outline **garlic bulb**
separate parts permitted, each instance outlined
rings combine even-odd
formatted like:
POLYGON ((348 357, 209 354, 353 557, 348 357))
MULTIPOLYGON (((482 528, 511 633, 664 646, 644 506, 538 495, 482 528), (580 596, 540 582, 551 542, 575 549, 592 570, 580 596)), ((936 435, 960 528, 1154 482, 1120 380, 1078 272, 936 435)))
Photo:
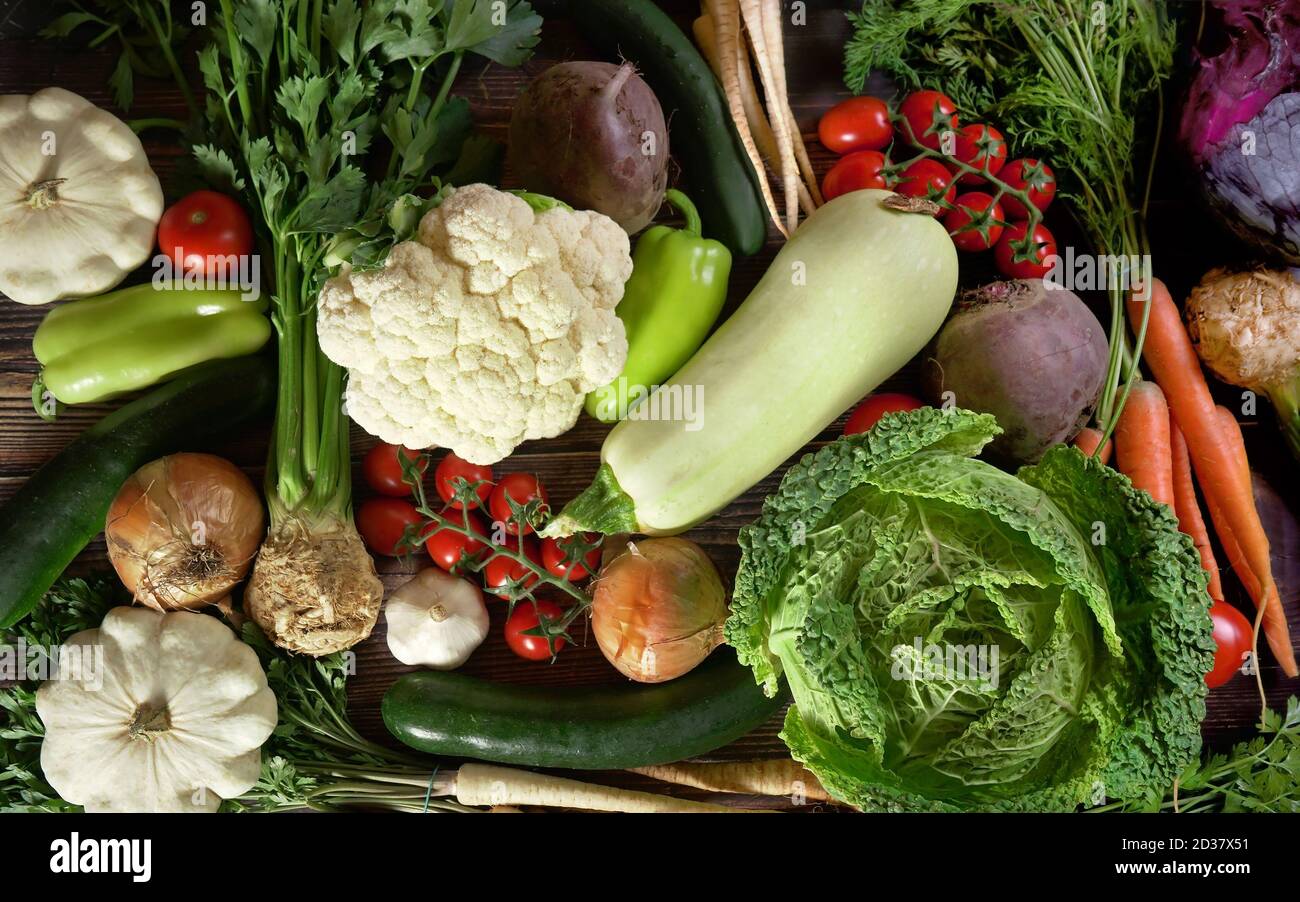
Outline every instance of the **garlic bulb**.
POLYGON ((463 664, 487 636, 489 625, 488 613, 480 590, 474 584, 436 568, 426 568, 392 594, 386 606, 387 636, 390 652, 402 663, 450 671, 463 664))

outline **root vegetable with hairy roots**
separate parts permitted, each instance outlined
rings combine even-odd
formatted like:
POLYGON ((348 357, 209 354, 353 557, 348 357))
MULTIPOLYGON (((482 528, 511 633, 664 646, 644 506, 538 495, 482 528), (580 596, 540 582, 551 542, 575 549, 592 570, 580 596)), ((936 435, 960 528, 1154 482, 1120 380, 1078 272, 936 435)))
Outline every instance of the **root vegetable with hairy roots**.
POLYGON ((385 592, 374 566, 349 518, 329 523, 308 523, 292 517, 276 527, 264 542, 245 593, 245 610, 276 645, 294 652, 317 656, 344 650, 368 637, 375 626, 385 592))

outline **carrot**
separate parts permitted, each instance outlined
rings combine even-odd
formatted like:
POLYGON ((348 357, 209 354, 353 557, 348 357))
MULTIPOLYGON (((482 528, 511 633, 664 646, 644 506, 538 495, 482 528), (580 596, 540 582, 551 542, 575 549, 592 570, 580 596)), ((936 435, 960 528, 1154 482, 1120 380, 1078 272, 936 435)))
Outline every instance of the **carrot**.
POLYGON ((1099 430, 1089 427, 1085 427, 1070 442, 1086 456, 1097 457, 1101 464, 1109 464, 1113 443, 1109 439, 1098 455, 1097 450, 1102 438, 1102 434, 1099 430))
POLYGON ((1175 500, 1174 508, 1182 531, 1192 538, 1201 558, 1202 565, 1209 577, 1208 593, 1213 601, 1221 603, 1224 599, 1219 568, 1213 552, 1208 532, 1197 499, 1186 441, 1176 422, 1171 419, 1169 428, 1172 457, 1173 485, 1175 500))
MULTIPOLYGON (((1252 586, 1243 582, 1257 607, 1256 632, 1262 627, 1270 647, 1286 674, 1291 677, 1297 676, 1296 664, 1284 612, 1275 588, 1273 599, 1277 604, 1268 604, 1267 600, 1250 592, 1252 586)), ((1243 436, 1237 419, 1228 408, 1220 406, 1216 408, 1219 422, 1228 442, 1232 448, 1236 464, 1236 475, 1244 486, 1244 490, 1254 510, 1254 495, 1250 470, 1243 436)), ((1268 583, 1273 584, 1270 558, 1268 583)), ((1258 591, 1261 584, 1257 582, 1254 587, 1258 591)))
POLYGON ((1144 381, 1134 385, 1115 430, 1115 441, 1117 468, 1130 477, 1135 487, 1146 491, 1158 502, 1174 508, 1175 502, 1170 444, 1169 413, 1164 394, 1157 384, 1144 381))
POLYGON ((759 761, 698 764, 684 763, 632 768, 631 771, 665 782, 692 787, 712 792, 723 792, 773 796, 787 796, 802 795, 806 800, 823 801, 829 800, 829 796, 816 777, 807 769, 790 759, 774 759, 759 761))
POLYGON ((1276 585, 1272 577, 1269 544, 1255 508, 1248 479, 1243 478, 1238 454, 1220 421, 1195 352, 1182 323, 1181 316, 1165 285, 1153 278, 1149 301, 1143 301, 1135 292, 1126 303, 1129 317, 1139 329, 1146 303, 1150 304, 1149 322, 1142 355, 1165 394, 1186 440, 1195 474, 1205 496, 1220 515, 1214 522, 1221 539, 1230 533, 1240 549, 1241 568, 1234 567, 1249 588, 1244 572, 1252 574, 1260 590, 1259 604, 1263 612, 1266 635, 1286 675, 1299 676, 1276 585))

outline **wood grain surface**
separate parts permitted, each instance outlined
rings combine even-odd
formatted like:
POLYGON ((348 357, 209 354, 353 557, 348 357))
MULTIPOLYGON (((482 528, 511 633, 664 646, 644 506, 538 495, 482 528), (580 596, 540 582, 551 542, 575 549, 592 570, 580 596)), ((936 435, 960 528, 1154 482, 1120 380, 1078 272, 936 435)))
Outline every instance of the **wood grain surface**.
MULTIPOLYGON (((30 408, 30 386, 37 367, 30 348, 31 335, 48 307, 27 307, 0 301, 0 500, 7 499, 28 476, 112 406, 98 405, 67 410, 54 424, 43 423, 30 408)), ((840 51, 849 30, 840 10, 852 3, 811 2, 806 26, 787 28, 787 54, 792 105, 819 173, 827 169, 832 158, 816 141, 816 118, 835 100, 847 94, 840 81, 840 51)), ((0 93, 29 93, 52 84, 71 89, 100 105, 113 108, 106 83, 115 57, 110 50, 87 52, 74 46, 33 38, 0 38, 0 93)), ((529 78, 557 61, 593 56, 564 20, 547 20, 535 57, 519 71, 467 62, 455 90, 470 101, 477 124, 503 139, 513 100, 529 78)), ((1193 283, 1206 265, 1237 253, 1220 236, 1187 224, 1196 215, 1177 176, 1171 174, 1156 197, 1153 214, 1158 274, 1170 263, 1168 280, 1176 294, 1193 283)), ((589 685, 622 681, 592 644, 565 650, 553 665, 523 662, 508 650, 501 636, 505 605, 492 605, 492 634, 464 668, 465 673, 503 682, 589 685)), ((572 431, 556 439, 526 443, 495 470, 534 472, 547 486, 553 503, 565 503, 593 477, 606 427, 583 415, 572 431)), ((349 683, 350 713, 361 733, 379 742, 392 743, 379 718, 379 700, 394 678, 413 669, 397 663, 387 651, 382 620, 372 636, 357 647, 356 675, 349 683)), ((729 581, 738 563, 737 530, 758 515, 762 499, 778 485, 784 466, 688 536, 703 546, 729 581)), ((1208 744, 1220 747, 1249 733, 1257 716, 1258 702, 1253 681, 1240 678, 1211 694, 1203 732, 1208 744)), ((1265 410, 1258 421, 1245 424, 1254 463, 1269 474, 1275 485, 1294 496, 1293 466, 1281 450, 1280 439, 1265 410)), ((260 484, 270 423, 264 422, 202 449, 231 458, 260 484)), ((173 85, 138 79, 132 117, 185 117, 185 108, 173 85)), ((784 756, 777 717, 760 729, 709 756, 712 761, 784 756)), ((779 245, 773 236, 763 253, 736 262, 726 313, 749 293, 779 245)), ((145 147, 166 189, 182 152, 169 133, 149 132, 144 135, 145 147)), ((588 774, 593 780, 702 798, 708 794, 668 787, 632 773, 588 774)), ((1279 703, 1300 686, 1284 679, 1270 659, 1264 663, 1264 680, 1272 701, 1279 703)), ((422 562, 380 561, 379 568, 389 589, 401 584, 422 562)), ((353 479, 358 500, 367 495, 356 463, 375 440, 353 427, 353 479)), ((106 568, 103 542, 97 539, 76 561, 73 571, 83 573, 106 568)), ((963 283, 976 284, 990 272, 981 261, 963 255, 963 283)), ((916 391, 913 365, 888 382, 886 388, 916 391)), ((662 4, 687 25, 694 3, 668 0, 662 4)), ((736 804, 787 807, 787 800, 711 797, 736 804)), ((805 451, 818 447, 838 435, 842 420, 830 425, 805 451)), ((1293 633, 1300 636, 1300 618, 1293 603, 1290 610, 1293 633)), ((199 84, 191 53, 186 55, 194 84, 199 84)), ((1058 234, 1070 232, 1069 222, 1052 223, 1058 234)), ((872 80, 873 92, 886 92, 888 84, 872 80)), ((670 131, 671 141, 690 140, 670 131)))

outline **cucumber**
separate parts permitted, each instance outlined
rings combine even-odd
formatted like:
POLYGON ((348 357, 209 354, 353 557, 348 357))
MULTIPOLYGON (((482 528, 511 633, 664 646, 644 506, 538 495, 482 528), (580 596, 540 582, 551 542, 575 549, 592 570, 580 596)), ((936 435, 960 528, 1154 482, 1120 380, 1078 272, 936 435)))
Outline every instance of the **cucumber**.
POLYGON ((139 466, 159 456, 193 446, 198 441, 270 409, 275 393, 274 364, 264 356, 217 361, 187 370, 172 381, 131 402, 94 425, 38 470, 0 510, 0 628, 9 627, 27 615, 68 565, 104 527, 106 514, 121 485, 139 466))
POLYGON ((722 242, 735 254, 750 256, 762 248, 766 240, 768 219, 756 175, 733 123, 719 83, 694 44, 663 10, 650 0, 545 0, 535 5, 545 14, 557 12, 569 18, 584 38, 611 58, 631 60, 657 96, 669 123, 671 152, 678 160, 704 225, 704 234, 722 242))
POLYGON ((928 213, 895 210, 897 196, 883 190, 865 189, 841 195, 812 213, 779 252, 750 295, 661 390, 664 397, 696 395, 701 419, 693 425, 669 418, 625 419, 606 435, 596 480, 543 529, 542 536, 564 536, 576 531, 672 535, 704 521, 769 474, 918 353, 941 327, 950 309, 957 284, 957 253, 944 227, 928 213))
POLYGON ((626 684, 612 687, 549 687, 493 683, 451 672, 423 672, 400 677, 382 699, 382 717, 391 734, 410 747, 436 755, 530 766, 576 769, 618 769, 667 763, 706 753, 736 739, 768 720, 786 700, 784 692, 769 700, 729 648, 720 649, 684 677, 657 685, 626 684))

